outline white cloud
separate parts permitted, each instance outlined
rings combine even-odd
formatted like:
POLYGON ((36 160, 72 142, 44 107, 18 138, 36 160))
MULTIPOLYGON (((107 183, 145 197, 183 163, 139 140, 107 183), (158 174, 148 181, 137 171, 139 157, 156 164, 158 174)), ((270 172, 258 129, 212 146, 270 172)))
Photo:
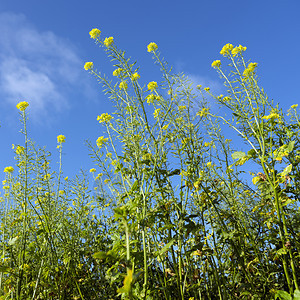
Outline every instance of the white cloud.
POLYGON ((0 92, 1 102, 5 101, 14 105, 20 101, 29 101, 32 116, 47 115, 53 108, 57 113, 69 107, 68 102, 68 94, 75 88, 82 90, 86 90, 88 85, 82 77, 82 61, 79 57, 74 46, 65 39, 59 37, 50 31, 44 32, 37 29, 26 19, 24 15, 9 13, 0 13, 0 26, 1 30, 0 41, 0 92))

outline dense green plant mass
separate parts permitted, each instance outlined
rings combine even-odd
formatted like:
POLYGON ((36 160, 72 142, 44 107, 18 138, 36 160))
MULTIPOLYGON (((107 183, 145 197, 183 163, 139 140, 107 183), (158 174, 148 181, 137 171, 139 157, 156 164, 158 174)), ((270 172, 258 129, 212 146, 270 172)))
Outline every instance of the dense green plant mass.
POLYGON ((27 101, 17 104, 23 125, 24 145, 14 146, 16 167, 7 167, 1 200, 1 232, 0 299, 234 299, 299 299, 298 283, 299 277, 300 220, 299 213, 300 148, 299 137, 300 123, 295 104, 285 114, 268 99, 263 89, 259 87, 256 72, 257 64, 244 61, 245 47, 226 44, 220 52, 230 64, 224 70, 219 59, 212 63, 224 80, 228 94, 215 96, 208 87, 202 88, 199 84, 195 90, 185 75, 172 73, 171 69, 161 56, 155 43, 150 43, 147 49, 162 72, 162 81, 143 84, 135 63, 126 58, 125 53, 117 48, 112 37, 102 40, 100 30, 94 28, 89 34, 107 52, 115 68, 113 81, 97 71, 91 61, 83 67, 96 77, 116 108, 112 116, 104 112, 97 120, 104 126, 104 136, 100 136, 95 143, 88 143, 96 167, 90 170, 95 182, 92 191, 87 175, 83 173, 73 179, 63 178, 61 154, 65 136, 57 136, 60 161, 58 173, 50 169, 51 154, 31 142, 27 135, 27 101), (248 152, 239 151, 221 131, 225 123, 248 145, 248 152), (231 113, 231 118, 211 113, 205 100, 206 92, 231 113))

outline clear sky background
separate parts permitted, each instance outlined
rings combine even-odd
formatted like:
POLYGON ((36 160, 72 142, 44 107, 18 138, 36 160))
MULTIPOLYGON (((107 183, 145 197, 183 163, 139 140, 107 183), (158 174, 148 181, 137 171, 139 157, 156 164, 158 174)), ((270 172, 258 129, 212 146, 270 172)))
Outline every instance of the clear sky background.
POLYGON ((1 0, 0 6, 0 171, 10 165, 14 166, 12 144, 23 144, 23 136, 19 133, 21 126, 16 104, 22 100, 30 103, 28 127, 29 135, 38 145, 47 147, 52 153, 53 168, 58 167, 55 163, 58 159, 56 136, 62 134, 66 136, 63 152, 64 175, 72 176, 81 169, 88 170, 94 166, 88 155, 88 150, 84 143, 86 139, 95 142, 98 136, 102 135, 102 128, 96 120, 97 116, 105 112, 112 113, 112 107, 95 79, 83 69, 85 61, 93 61, 98 70, 110 75, 113 69, 103 50, 97 46, 89 36, 89 31, 94 28, 99 28, 102 32, 102 36, 113 36, 116 44, 140 64, 141 83, 147 84, 150 80, 159 81, 157 69, 145 47, 151 42, 156 42, 162 55, 174 68, 174 72, 183 72, 188 75, 198 84, 209 86, 214 93, 224 92, 216 71, 210 67, 213 60, 222 58, 219 52, 225 43, 247 46, 246 58, 258 63, 258 75, 267 94, 285 110, 293 104, 299 103, 300 71, 299 49, 300 45, 300 1, 253 0, 249 1, 204 1, 200 0, 188 1, 168 0, 136 1, 73 1, 1 0))

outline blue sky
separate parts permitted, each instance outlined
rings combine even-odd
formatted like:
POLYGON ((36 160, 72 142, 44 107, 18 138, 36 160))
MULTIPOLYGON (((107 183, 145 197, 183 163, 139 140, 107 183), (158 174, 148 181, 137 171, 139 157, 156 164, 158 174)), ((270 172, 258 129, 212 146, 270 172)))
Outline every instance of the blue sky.
POLYGON ((110 75, 113 70, 103 50, 97 46, 89 36, 89 31, 93 28, 99 28, 104 36, 113 36, 117 45, 121 48, 141 66, 140 72, 146 83, 160 80, 146 47, 151 42, 156 42, 162 54, 173 67, 175 72, 183 72, 188 75, 198 84, 209 86, 216 94, 222 90, 222 83, 215 70, 211 68, 211 62, 216 59, 221 59, 220 50, 225 43, 247 46, 247 58, 258 63, 258 74, 266 93, 286 110, 290 105, 299 103, 298 88, 300 84, 300 61, 299 57, 300 39, 300 4, 299 0, 289 1, 176 1, 94 1, 47 1, 1 0, 0 5, 0 105, 0 170, 14 163, 11 144, 23 144, 23 138, 19 131, 21 127, 17 110, 15 106, 19 101, 26 101, 30 103, 28 127, 30 138, 41 146, 45 146, 52 152, 53 168, 58 167, 55 163, 58 159, 56 139, 57 135, 62 134, 66 136, 63 161, 65 176, 72 176, 81 169, 88 170, 94 166, 88 155, 88 150, 84 143, 86 139, 94 141, 101 135, 102 129, 96 119, 97 115, 112 111, 111 105, 94 78, 89 75, 83 68, 85 61, 93 61, 99 70, 110 75))

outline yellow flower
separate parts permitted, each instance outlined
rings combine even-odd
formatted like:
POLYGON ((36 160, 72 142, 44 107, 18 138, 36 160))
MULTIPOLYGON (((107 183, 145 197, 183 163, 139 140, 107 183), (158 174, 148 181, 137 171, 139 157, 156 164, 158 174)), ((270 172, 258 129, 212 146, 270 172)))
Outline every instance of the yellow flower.
POLYGON ((228 43, 229 44, 224 45, 221 51, 220 52, 221 55, 225 56, 230 54, 233 48, 233 45, 228 43))
POLYGON ((184 105, 180 106, 178 106, 179 111, 185 110, 187 107, 184 105))
POLYGON ((219 60, 215 60, 212 64, 211 66, 214 68, 219 68, 221 65, 221 61, 219 60))
POLYGON ((208 162, 207 164, 208 165, 206 166, 210 168, 212 166, 212 162, 208 162))
POLYGON ((158 47, 156 43, 152 42, 147 46, 147 51, 149 52, 153 52, 157 50, 158 47))
POLYGON ((113 76, 119 76, 123 71, 123 69, 121 68, 119 68, 113 71, 113 76))
POLYGON ((200 116, 200 117, 205 116, 208 114, 209 110, 208 108, 204 108, 199 112, 196 114, 200 116))
POLYGON ((60 190, 59 193, 60 197, 61 196, 65 194, 65 191, 64 190, 60 190))
POLYGON ((92 39, 96 39, 96 38, 100 37, 101 31, 99 29, 95 28, 93 29, 89 32, 90 36, 92 39))
POLYGON ((232 54, 234 58, 237 54, 244 52, 245 50, 246 52, 247 47, 242 47, 244 46, 240 45, 232 49, 232 54))
POLYGON ((102 136, 98 138, 96 142, 96 143, 99 148, 103 147, 101 146, 108 141, 108 138, 105 138, 102 136))
POLYGON ((204 89, 206 92, 210 91, 210 88, 209 87, 205 87, 204 89))
POLYGON ((69 180, 68 179, 68 176, 64 178, 65 181, 69 180))
POLYGON ((85 70, 89 70, 93 68, 93 62, 86 62, 84 66, 84 68, 85 70))
POLYGON ((298 104, 295 104, 290 107, 293 109, 294 109, 298 107, 298 104))
POLYGON ((114 38, 112 37, 107 37, 109 38, 105 38, 104 43, 105 46, 108 47, 114 42, 114 38))
POLYGON ((200 90, 202 88, 202 84, 201 86, 200 84, 195 87, 200 90))
POLYGON ((17 109, 19 109, 21 111, 25 111, 25 110, 29 105, 29 103, 25 101, 21 102, 20 102, 16 105, 17 109))
POLYGON ((157 82, 152 81, 152 83, 151 81, 148 85, 148 90, 155 90, 157 87, 157 82))
POLYGON ((266 116, 264 116, 261 118, 266 120, 273 119, 271 120, 275 119, 279 119, 280 118, 279 114, 275 113, 272 113, 266 116))
POLYGON ((104 114, 100 114, 102 115, 97 117, 97 121, 99 121, 99 123, 106 122, 104 123, 111 121, 109 120, 113 119, 113 117, 107 113, 102 113, 104 114))
POLYGON ((65 142, 65 136, 63 135, 58 135, 57 138, 57 143, 61 143, 60 144, 65 142))
POLYGON ((14 168, 10 166, 9 167, 5 167, 4 172, 8 173, 12 173, 14 170, 14 168))
POLYGON ((153 103, 154 100, 159 100, 159 97, 153 94, 151 94, 147 96, 146 99, 148 104, 153 103))
POLYGON ((43 179, 44 177, 44 180, 50 180, 51 176, 50 174, 45 174, 47 175, 44 175, 43 179))
POLYGON ((97 172, 96 171, 96 169, 94 168, 92 168, 88 171, 91 173, 97 172))
POLYGON ((153 114, 155 119, 156 118, 159 116, 160 108, 159 108, 155 110, 153 114))
POLYGON ((249 63, 248 67, 244 70, 243 75, 245 77, 247 77, 252 74, 257 66, 257 63, 249 63))
POLYGON ((134 81, 137 80, 141 77, 140 76, 138 73, 134 73, 131 78, 133 82, 134 81))
POLYGON ((126 90, 128 87, 127 83, 124 81, 123 81, 119 84, 119 88, 122 89, 126 90))
POLYGON ((18 155, 22 154, 25 150, 25 148, 21 146, 17 146, 16 151, 16 152, 18 155))

